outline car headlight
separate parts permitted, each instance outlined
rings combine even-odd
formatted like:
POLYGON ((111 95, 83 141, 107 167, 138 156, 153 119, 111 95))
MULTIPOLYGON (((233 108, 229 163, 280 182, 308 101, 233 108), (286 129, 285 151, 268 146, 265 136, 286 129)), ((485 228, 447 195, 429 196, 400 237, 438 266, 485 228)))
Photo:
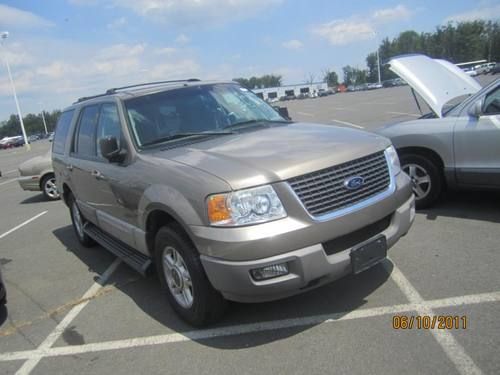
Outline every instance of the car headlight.
POLYGON ((401 167, 398 155, 396 149, 391 144, 391 146, 385 149, 385 154, 390 166, 391 172, 392 170, 393 175, 398 175, 401 171, 401 167))
POLYGON ((207 200, 207 204, 208 218, 211 225, 218 226, 236 226, 253 224, 266 222, 286 217, 286 212, 279 198, 273 188, 269 185, 259 187, 241 190, 228 193, 216 194, 209 196, 207 200))

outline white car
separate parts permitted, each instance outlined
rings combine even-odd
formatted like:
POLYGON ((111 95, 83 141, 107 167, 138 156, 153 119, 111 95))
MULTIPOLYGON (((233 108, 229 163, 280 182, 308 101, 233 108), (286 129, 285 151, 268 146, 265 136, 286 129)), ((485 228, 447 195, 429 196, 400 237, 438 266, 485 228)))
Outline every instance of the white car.
POLYGON ((376 131, 391 139, 399 154, 402 168, 412 178, 417 208, 429 207, 435 202, 445 187, 460 189, 483 189, 500 190, 500 78, 482 88, 477 81, 466 74, 459 68, 448 61, 433 59, 423 55, 413 55, 393 58, 388 63, 390 69, 406 81, 420 96, 433 112, 416 120, 390 125, 376 131), (446 105, 451 102, 455 103, 452 107, 446 105))

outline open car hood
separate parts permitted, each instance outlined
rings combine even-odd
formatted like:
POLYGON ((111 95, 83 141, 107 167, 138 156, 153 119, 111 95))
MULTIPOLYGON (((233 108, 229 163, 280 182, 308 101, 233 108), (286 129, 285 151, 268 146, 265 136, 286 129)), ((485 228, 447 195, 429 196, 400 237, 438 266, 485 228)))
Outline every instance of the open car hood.
POLYGON ((439 117, 443 117, 443 106, 448 102, 462 95, 473 94, 479 91, 481 87, 475 79, 467 75, 459 68, 455 65, 445 60, 435 59, 429 58, 428 56, 415 54, 397 57, 390 59, 388 63, 391 70, 403 79, 425 100, 428 105, 435 113, 439 117))

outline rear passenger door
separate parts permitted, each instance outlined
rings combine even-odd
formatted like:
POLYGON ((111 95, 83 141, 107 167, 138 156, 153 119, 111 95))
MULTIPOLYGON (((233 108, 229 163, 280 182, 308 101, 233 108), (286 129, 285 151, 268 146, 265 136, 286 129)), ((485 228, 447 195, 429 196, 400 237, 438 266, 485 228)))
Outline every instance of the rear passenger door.
POLYGON ((73 182, 73 188, 76 193, 76 198, 80 209, 87 220, 97 224, 96 208, 95 199, 98 195, 96 183, 96 179, 91 175, 97 160, 96 145, 95 137, 100 104, 86 106, 81 110, 76 128, 69 158, 70 162, 71 178, 73 182))

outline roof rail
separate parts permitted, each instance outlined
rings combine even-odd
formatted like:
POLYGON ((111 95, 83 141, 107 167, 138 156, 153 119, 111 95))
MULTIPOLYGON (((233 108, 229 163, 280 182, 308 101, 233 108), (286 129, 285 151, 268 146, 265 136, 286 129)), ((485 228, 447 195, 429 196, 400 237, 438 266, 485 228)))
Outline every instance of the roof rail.
POLYGON ((104 96, 109 95, 108 93, 103 93, 105 94, 101 94, 90 96, 78 98, 76 102, 72 103, 74 104, 82 102, 88 100, 104 96))
POLYGON ((117 92, 118 90, 122 90, 130 88, 146 86, 152 85, 156 85, 170 83, 191 82, 199 82, 200 80, 201 79, 193 78, 189 78, 191 79, 178 80, 160 81, 144 83, 131 85, 120 87, 112 88, 107 90, 105 95, 108 94, 112 94, 117 92))
POLYGON ((83 97, 79 98, 74 104, 82 102, 88 100, 116 93, 118 90, 122 90, 135 87, 154 85, 169 83, 192 82, 198 82, 202 80, 195 78, 189 78, 191 79, 178 80, 160 81, 144 83, 125 86, 108 89, 104 94, 100 94, 91 96, 83 97))

